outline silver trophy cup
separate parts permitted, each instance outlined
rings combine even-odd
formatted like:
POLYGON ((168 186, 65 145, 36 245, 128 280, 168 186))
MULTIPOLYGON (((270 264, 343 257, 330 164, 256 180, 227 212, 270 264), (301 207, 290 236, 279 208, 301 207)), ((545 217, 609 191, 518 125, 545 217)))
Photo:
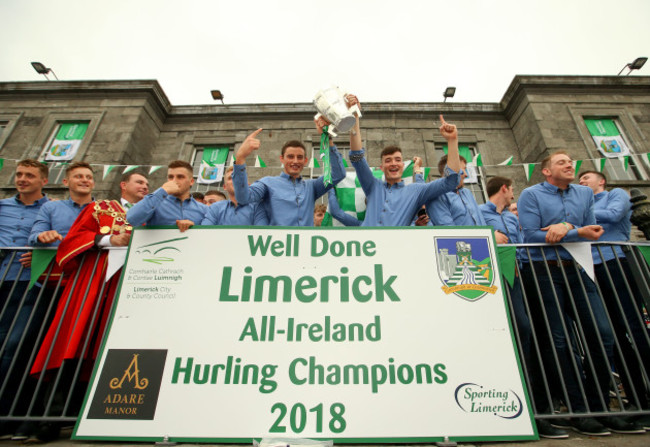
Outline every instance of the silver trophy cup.
POLYGON ((361 113, 357 105, 348 109, 345 99, 345 94, 337 87, 329 87, 331 88, 320 90, 315 96, 313 102, 319 112, 315 117, 317 120, 320 116, 324 116, 331 124, 329 127, 328 133, 333 136, 337 136, 337 132, 348 132, 354 126, 356 119, 353 113, 355 113, 361 118, 361 113))

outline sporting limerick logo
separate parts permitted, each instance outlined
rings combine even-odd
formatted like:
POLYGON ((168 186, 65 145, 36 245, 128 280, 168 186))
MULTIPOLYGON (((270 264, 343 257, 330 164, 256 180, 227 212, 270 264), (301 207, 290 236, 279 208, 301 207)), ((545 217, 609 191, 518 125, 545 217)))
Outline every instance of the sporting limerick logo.
POLYGON ((164 262, 171 262, 175 260, 170 255, 181 251, 169 243, 187 239, 189 237, 181 237, 143 245, 136 248, 136 253, 143 256, 143 261, 157 264, 161 264, 164 262))
POLYGON ((492 258, 488 238, 456 238, 434 237, 435 250, 437 258, 439 276, 443 282, 442 290, 447 294, 454 294, 469 301, 476 301, 488 293, 494 294, 498 288, 494 284, 494 271, 492 267, 492 258))

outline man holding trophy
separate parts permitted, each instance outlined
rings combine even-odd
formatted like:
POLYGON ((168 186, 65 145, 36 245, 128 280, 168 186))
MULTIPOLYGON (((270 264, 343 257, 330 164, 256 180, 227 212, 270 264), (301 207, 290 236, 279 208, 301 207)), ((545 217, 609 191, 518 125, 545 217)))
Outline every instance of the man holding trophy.
MULTIPOLYGON (((367 205, 366 214, 362 226, 409 226, 418 210, 427 202, 447 192, 455 190, 459 183, 461 167, 458 149, 458 133, 455 125, 446 123, 441 115, 441 121, 440 132, 447 141, 448 145, 448 160, 444 178, 428 183, 413 183, 406 186, 402 178, 404 167, 402 152, 398 146, 388 146, 382 150, 380 168, 383 172, 385 180, 381 181, 374 176, 365 159, 358 118, 350 134, 350 160, 357 173, 358 178, 367 199, 367 205)), ((351 106, 358 105, 358 99, 353 95, 347 95, 346 99, 351 106)))

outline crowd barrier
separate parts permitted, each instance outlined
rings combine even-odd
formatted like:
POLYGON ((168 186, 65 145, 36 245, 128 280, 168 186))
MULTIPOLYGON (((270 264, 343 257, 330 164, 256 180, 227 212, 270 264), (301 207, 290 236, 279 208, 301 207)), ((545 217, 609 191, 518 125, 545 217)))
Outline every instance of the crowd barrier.
MULTIPOLYGON (((583 266, 574 261, 543 260, 533 263, 517 262, 513 285, 505 288, 523 370, 536 418, 579 417, 613 414, 623 416, 649 414, 648 393, 650 386, 650 323, 646 310, 650 308, 650 271, 642 252, 650 246, 642 243, 605 244, 594 244, 598 257, 607 261, 594 267, 598 299, 594 301, 582 299, 590 287, 583 266), (568 317, 557 320, 548 302, 559 307, 562 300, 568 317), (595 386, 592 381, 608 388, 594 400, 589 388, 595 386), (569 341, 564 352, 553 341, 558 337, 569 341), (604 309, 607 321, 597 321, 598 308, 604 309), (562 353, 570 352, 569 361, 562 367, 562 353), (612 335, 611 339, 602 336, 603 329, 612 335), (550 285, 549 278, 555 278, 555 286, 550 285), (585 402, 584 408, 574 402, 585 402)), ((50 265, 33 288, 28 288, 28 281, 6 279, 9 271, 0 272, 0 421, 47 421, 71 424, 76 420, 94 362, 94 356, 103 328, 101 324, 111 304, 89 297, 87 281, 80 281, 80 269, 71 273, 59 273, 50 265), (89 306, 93 309, 85 309, 83 336, 73 357, 64 361, 61 366, 41 372, 31 370, 38 357, 47 364, 58 355, 53 349, 60 333, 70 334, 70 328, 61 329, 66 324, 78 325, 82 309, 89 306), (80 306, 62 291, 85 288, 80 306), (47 333, 55 338, 48 351, 41 348, 47 333), (57 311, 68 315, 60 319, 57 311)), ((25 251, 26 247, 5 247, 1 252, 11 260, 25 251)), ((516 246, 520 255, 530 254, 533 244, 516 246)), ((97 257, 89 258, 94 260, 91 275, 99 274, 97 257)), ((558 252, 557 246, 547 246, 546 250, 558 252)), ((21 278, 22 268, 16 277, 21 278)))

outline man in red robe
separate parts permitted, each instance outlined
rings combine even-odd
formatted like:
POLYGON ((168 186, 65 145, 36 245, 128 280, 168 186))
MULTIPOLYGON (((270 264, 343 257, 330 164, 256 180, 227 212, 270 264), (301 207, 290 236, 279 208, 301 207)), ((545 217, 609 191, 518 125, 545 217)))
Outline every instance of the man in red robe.
POLYGON ((106 271, 108 264, 108 251, 97 249, 103 246, 128 246, 132 228, 126 223, 124 210, 119 202, 106 200, 95 202, 86 207, 79 215, 57 249, 56 262, 69 277, 58 305, 56 313, 30 372, 36 374, 48 370, 61 367, 63 360, 72 359, 87 358, 89 352, 95 358, 112 303, 119 278, 117 273, 105 282, 106 271))

